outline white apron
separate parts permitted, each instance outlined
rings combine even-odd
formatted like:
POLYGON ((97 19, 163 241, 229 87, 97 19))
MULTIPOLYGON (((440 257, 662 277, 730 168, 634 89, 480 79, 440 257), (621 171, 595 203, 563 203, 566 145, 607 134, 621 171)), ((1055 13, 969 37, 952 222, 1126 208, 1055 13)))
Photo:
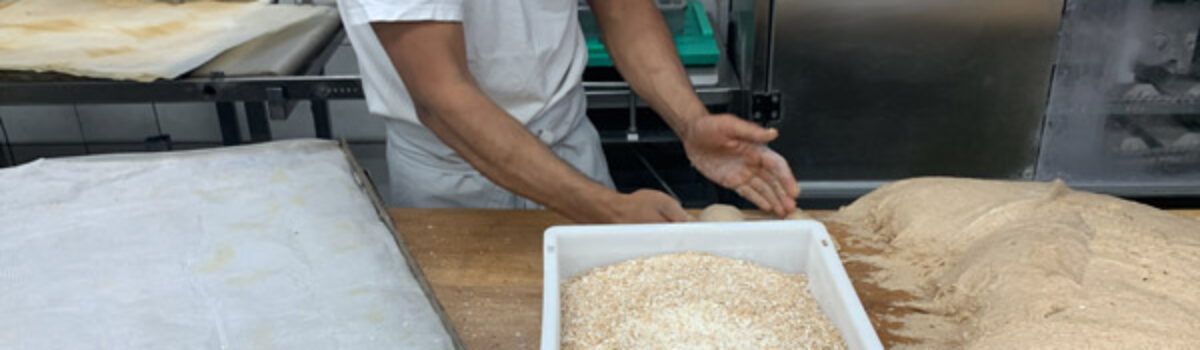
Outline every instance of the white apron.
MULTIPOLYGON (((456 207, 481 208, 537 209, 541 206, 523 197, 518 196, 496 185, 470 166, 465 160, 455 154, 448 156, 437 156, 424 149, 431 134, 416 133, 404 122, 388 119, 387 154, 390 185, 390 205, 405 207, 426 207, 435 208, 456 207)), ((559 157, 593 180, 613 189, 613 185, 597 132, 593 125, 587 120, 583 103, 564 104, 559 118, 543 118, 526 126, 559 157)), ((581 100, 585 98, 580 88, 573 97, 581 100)))
POLYGON ((419 123, 412 101, 405 86, 370 26, 372 22, 433 21, 462 22, 466 44, 468 67, 480 88, 489 98, 527 128, 561 158, 597 182, 613 187, 596 131, 586 118, 586 101, 580 82, 587 58, 585 41, 577 19, 577 0, 337 0, 344 24, 358 58, 367 104, 371 113, 388 119, 388 156, 392 204, 409 207, 453 207, 532 208, 537 206, 492 184, 419 123))

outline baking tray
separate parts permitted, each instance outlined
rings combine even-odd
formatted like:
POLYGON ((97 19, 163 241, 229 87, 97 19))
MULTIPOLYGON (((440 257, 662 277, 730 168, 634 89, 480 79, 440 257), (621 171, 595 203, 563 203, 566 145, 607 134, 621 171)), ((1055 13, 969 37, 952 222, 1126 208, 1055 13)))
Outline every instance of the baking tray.
POLYGON ((410 271, 432 306, 452 342, 454 349, 461 350, 465 349, 465 345, 437 297, 423 272, 419 267, 415 259, 407 245, 398 233, 380 193, 369 175, 352 154, 347 141, 337 141, 339 147, 345 156, 352 169, 355 181, 368 196, 378 216, 392 236, 410 271))
POLYGON ((541 350, 557 350, 560 346, 560 285, 569 278, 594 268, 638 258, 671 253, 703 252, 752 262, 787 273, 802 273, 807 276, 811 292, 823 312, 838 329, 850 350, 883 349, 839 258, 832 240, 821 223, 810 220, 764 222, 559 226, 548 228, 544 237, 543 312, 541 350))
POLYGON ((238 147, 162 153, 116 154, 42 160, 0 171, 0 221, 15 224, 0 226, 0 279, 12 283, 0 283, 0 343, 29 348, 79 348, 95 343, 101 348, 151 349, 171 345, 190 348, 238 347, 312 349, 373 346, 463 349, 462 342, 395 228, 366 172, 357 164, 344 143, 313 140, 292 140, 238 147))

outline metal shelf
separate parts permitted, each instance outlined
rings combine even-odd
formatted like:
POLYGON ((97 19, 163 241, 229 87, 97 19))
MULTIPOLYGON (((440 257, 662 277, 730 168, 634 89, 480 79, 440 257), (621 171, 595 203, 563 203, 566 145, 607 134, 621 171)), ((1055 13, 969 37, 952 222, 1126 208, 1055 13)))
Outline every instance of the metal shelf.
POLYGON ((275 88, 282 89, 284 99, 291 100, 326 99, 362 99, 361 82, 357 76, 287 76, 190 78, 144 83, 125 81, 82 80, 78 81, 48 81, 26 82, 0 81, 0 105, 41 104, 182 102, 231 102, 254 101, 265 102, 271 100, 268 89, 275 88))
MULTIPOLYGON (((717 81, 713 84, 704 85, 694 84, 694 89, 704 104, 711 106, 716 105, 727 105, 735 102, 739 93, 743 93, 745 89, 733 67, 724 47, 718 46, 721 52, 716 68, 717 81)), ((628 108, 630 97, 634 95, 627 82, 621 81, 584 81, 583 85, 588 97, 588 108, 628 108)), ((688 68, 689 75, 706 70, 711 70, 711 68, 688 68)), ((718 43, 725 42, 719 33, 713 33, 718 43)), ((646 107, 645 101, 638 101, 638 107, 646 107)))
POLYGON ((286 119, 297 101, 310 100, 313 114, 314 128, 318 137, 331 138, 327 99, 362 98, 361 83, 356 76, 323 76, 324 66, 346 36, 339 25, 310 56, 300 62, 306 62, 291 76, 226 77, 219 74, 205 77, 188 77, 172 80, 163 80, 146 83, 129 81, 82 78, 59 74, 32 74, 24 72, 8 72, 0 78, 0 105, 179 102, 214 102, 224 142, 228 146, 241 143, 235 103, 244 103, 252 142, 271 140, 268 119, 286 119))
MULTIPOLYGON (((338 30, 299 73, 287 76, 226 77, 222 76, 190 77, 145 83, 141 82, 80 78, 56 74, 16 74, 0 75, 0 105, 87 104, 173 102, 215 102, 225 142, 229 145, 241 143, 234 103, 245 103, 253 142, 271 140, 268 119, 285 119, 297 101, 310 100, 318 137, 331 137, 327 100, 364 98, 361 79, 356 75, 322 75, 325 63, 344 39, 345 32, 338 30)), ((733 104, 744 90, 723 50, 716 69, 717 80, 715 84, 695 87, 695 91, 707 106, 733 104)), ((632 104, 645 108, 645 102, 639 102, 627 84, 622 81, 596 82, 583 82, 590 108, 627 108, 632 104)), ((607 142, 668 142, 676 139, 673 134, 630 129, 625 135, 604 137, 607 142)), ((636 111, 630 108, 629 121, 636 123, 636 111)))
POLYGON ((1148 84, 1133 84, 1117 91, 1122 91, 1122 95, 1114 98, 1108 109, 1114 114, 1200 114, 1200 96, 1194 95, 1176 96, 1157 94, 1139 97, 1129 97, 1130 91, 1137 88, 1155 90, 1148 84))
MULTIPOLYGON (((651 143, 661 143, 678 142, 678 136, 668 128, 638 129, 639 108, 649 107, 645 101, 637 97, 626 81, 583 81, 588 101, 588 109, 624 109, 628 112, 621 118, 628 118, 625 129, 599 129, 602 143, 608 144, 651 143)), ((719 46, 720 54, 716 67, 705 67, 687 68, 690 77, 700 74, 711 73, 715 68, 716 82, 709 84, 693 84, 693 89, 704 104, 711 107, 716 106, 730 107, 744 100, 747 91, 743 86, 734 69, 724 47, 719 46)), ((724 42, 719 33, 714 35, 718 43, 724 42)), ((724 108, 728 111, 738 112, 738 108, 724 108)))
POLYGON ((679 140, 676 134, 669 130, 640 130, 634 133, 630 133, 624 130, 600 130, 599 132, 602 144, 628 144, 665 143, 678 142, 679 140))
MULTIPOLYGON (((694 89, 705 105, 724 105, 734 103, 737 94, 744 91, 737 76, 728 61, 723 54, 721 59, 716 67, 717 73, 717 83, 706 86, 695 86, 694 89)), ((629 106, 629 98, 634 94, 625 81, 607 81, 603 82, 585 81, 583 85, 587 94, 589 108, 625 108, 629 106)), ((645 101, 640 101, 638 107, 646 107, 645 101)))

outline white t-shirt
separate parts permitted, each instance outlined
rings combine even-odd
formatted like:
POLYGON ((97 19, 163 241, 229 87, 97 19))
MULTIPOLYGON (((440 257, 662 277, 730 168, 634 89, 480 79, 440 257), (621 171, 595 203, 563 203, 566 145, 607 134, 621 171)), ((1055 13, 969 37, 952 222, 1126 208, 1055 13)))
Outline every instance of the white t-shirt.
MULTIPOLYGON (((403 137, 439 157, 455 155, 419 123, 411 98, 369 23, 404 21, 457 21, 463 24, 469 70, 484 93, 521 123, 533 129, 542 124, 548 135, 565 135, 567 130, 554 130, 560 125, 573 125, 577 123, 543 119, 562 119, 583 118, 585 101, 580 85, 587 58, 586 44, 577 20, 577 0, 338 0, 342 18, 357 55, 368 107, 372 114, 397 119, 413 126, 403 137)), ((548 138, 539 130, 531 130, 549 144, 556 142, 553 137, 548 138)))

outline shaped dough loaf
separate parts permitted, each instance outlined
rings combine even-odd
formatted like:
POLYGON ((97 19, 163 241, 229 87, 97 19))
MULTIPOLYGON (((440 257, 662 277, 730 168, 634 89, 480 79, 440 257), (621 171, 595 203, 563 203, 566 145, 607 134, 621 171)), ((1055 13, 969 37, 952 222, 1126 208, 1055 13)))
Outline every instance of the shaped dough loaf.
POLYGON ((699 221, 706 222, 728 222, 743 221, 744 217, 741 211, 737 208, 733 206, 724 204, 714 204, 705 208, 699 215, 699 221))

